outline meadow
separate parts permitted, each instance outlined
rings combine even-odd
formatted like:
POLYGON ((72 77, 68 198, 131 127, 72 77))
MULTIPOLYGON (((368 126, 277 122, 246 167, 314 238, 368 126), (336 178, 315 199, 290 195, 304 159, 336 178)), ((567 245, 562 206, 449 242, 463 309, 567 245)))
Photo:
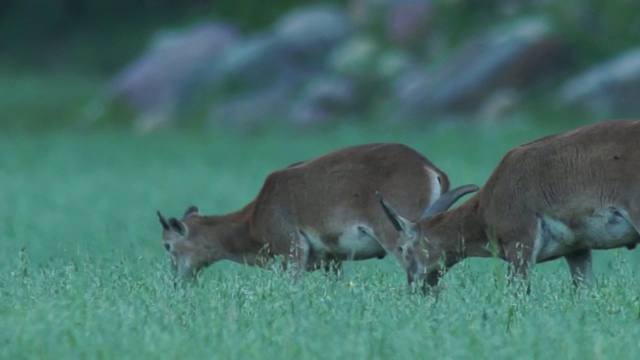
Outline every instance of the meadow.
POLYGON ((596 286, 573 292, 566 262, 559 260, 537 266, 532 276, 532 294, 524 295, 505 284, 506 264, 494 259, 470 259, 456 266, 443 278, 443 288, 437 298, 411 294, 406 287, 404 273, 392 258, 346 263, 343 279, 328 279, 320 273, 310 273, 294 284, 288 274, 220 262, 205 271, 196 286, 174 287, 168 258, 162 246, 156 209, 168 216, 178 216, 192 203, 208 215, 235 211, 255 197, 267 173, 299 160, 312 158, 341 147, 365 142, 402 142, 419 150, 450 175, 453 186, 473 182, 481 185, 507 149, 540 136, 576 126, 577 121, 536 121, 525 116, 494 126, 455 124, 415 128, 385 125, 337 125, 318 132, 299 132, 269 129, 249 134, 218 131, 172 130, 141 136, 119 127, 104 126, 82 130, 67 126, 96 86, 88 79, 73 79, 62 87, 59 79, 4 75, 0 91, 0 104, 6 112, 0 142, 0 359, 129 359, 229 359, 252 358, 311 359, 443 359, 636 359, 640 354, 640 249, 595 252, 596 286), (33 126, 35 119, 54 124, 33 126))

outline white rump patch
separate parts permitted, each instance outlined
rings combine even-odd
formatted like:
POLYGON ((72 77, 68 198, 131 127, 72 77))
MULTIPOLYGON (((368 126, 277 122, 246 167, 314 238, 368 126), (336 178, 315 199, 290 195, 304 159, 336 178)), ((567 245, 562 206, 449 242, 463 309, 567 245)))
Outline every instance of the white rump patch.
POLYGON ((374 232, 366 226, 367 231, 362 231, 358 225, 349 228, 339 237, 339 246, 338 251, 344 256, 350 259, 366 258, 373 257, 384 251, 380 244, 378 242, 376 238, 372 236, 374 232))
POLYGON ((431 186, 430 202, 428 206, 432 205, 441 195, 442 193, 442 185, 438 178, 438 174, 432 169, 428 167, 425 167, 425 169, 429 175, 431 179, 431 183, 432 187, 431 186))
POLYGON ((347 260, 353 260, 373 258, 384 252, 384 250, 375 238, 373 230, 363 225, 357 224, 348 227, 338 236, 336 243, 325 243, 318 235, 311 231, 304 230, 312 251, 315 253, 329 253, 340 259, 347 260), (360 227, 365 228, 364 231, 360 227))

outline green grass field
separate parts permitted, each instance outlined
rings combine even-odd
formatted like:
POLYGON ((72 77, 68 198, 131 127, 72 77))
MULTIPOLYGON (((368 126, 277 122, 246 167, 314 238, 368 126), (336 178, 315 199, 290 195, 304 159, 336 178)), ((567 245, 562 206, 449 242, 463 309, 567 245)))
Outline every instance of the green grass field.
MULTIPOLYGON (((267 130, 252 135, 171 131, 141 137, 118 129, 26 131, 20 127, 0 133, 0 359, 144 358, 157 359, 197 358, 334 359, 471 359, 637 359, 640 354, 640 252, 625 250, 595 252, 596 287, 573 293, 564 260, 536 266, 529 296, 514 291, 505 284, 506 264, 492 259, 470 259, 457 266, 443 279, 443 289, 437 299, 408 293, 402 269, 391 259, 347 263, 342 280, 327 279, 320 273, 309 274, 295 284, 288 275, 224 262, 207 269, 195 287, 174 288, 155 210, 177 217, 189 204, 197 204, 205 214, 224 213, 239 209, 256 195, 265 176, 272 170, 351 144, 380 141, 405 143, 419 150, 449 174, 454 186, 470 182, 482 184, 505 151, 516 145, 554 131, 567 129, 574 124, 548 122, 542 128, 525 119, 501 128, 455 125, 410 129, 406 128, 339 126, 316 133, 292 133, 267 130)), ((72 116, 76 111, 67 109, 61 99, 85 99, 84 80, 80 80, 76 90, 39 101, 42 84, 20 90, 21 81, 0 87, 4 103, 18 118, 72 116)))

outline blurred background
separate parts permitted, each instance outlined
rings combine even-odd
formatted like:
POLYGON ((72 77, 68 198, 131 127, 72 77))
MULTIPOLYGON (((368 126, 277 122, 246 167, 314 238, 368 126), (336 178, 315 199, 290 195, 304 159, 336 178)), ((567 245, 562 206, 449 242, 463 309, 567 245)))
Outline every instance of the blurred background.
POLYGON ((145 133, 167 128, 228 129, 251 131, 272 125, 310 130, 343 123, 427 124, 456 121, 483 122, 500 124, 518 117, 539 121, 585 122, 616 117, 635 117, 640 110, 640 2, 633 0, 340 0, 319 1, 284 0, 268 3, 261 0, 109 0, 0 0, 0 100, 2 128, 43 129, 114 126, 145 133))

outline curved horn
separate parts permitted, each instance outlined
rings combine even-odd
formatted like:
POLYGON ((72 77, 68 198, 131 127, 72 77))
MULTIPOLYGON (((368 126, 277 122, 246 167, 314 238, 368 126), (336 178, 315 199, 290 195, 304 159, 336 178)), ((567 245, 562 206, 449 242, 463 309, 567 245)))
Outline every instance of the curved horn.
POLYGON ((428 208, 422 213, 422 218, 432 216, 446 211, 459 199, 465 195, 479 190, 479 186, 472 184, 463 185, 449 191, 443 194, 428 208))
POLYGON ((192 215, 199 215, 199 209, 197 206, 193 205, 190 205, 186 210, 183 215, 183 220, 191 216, 192 215))

